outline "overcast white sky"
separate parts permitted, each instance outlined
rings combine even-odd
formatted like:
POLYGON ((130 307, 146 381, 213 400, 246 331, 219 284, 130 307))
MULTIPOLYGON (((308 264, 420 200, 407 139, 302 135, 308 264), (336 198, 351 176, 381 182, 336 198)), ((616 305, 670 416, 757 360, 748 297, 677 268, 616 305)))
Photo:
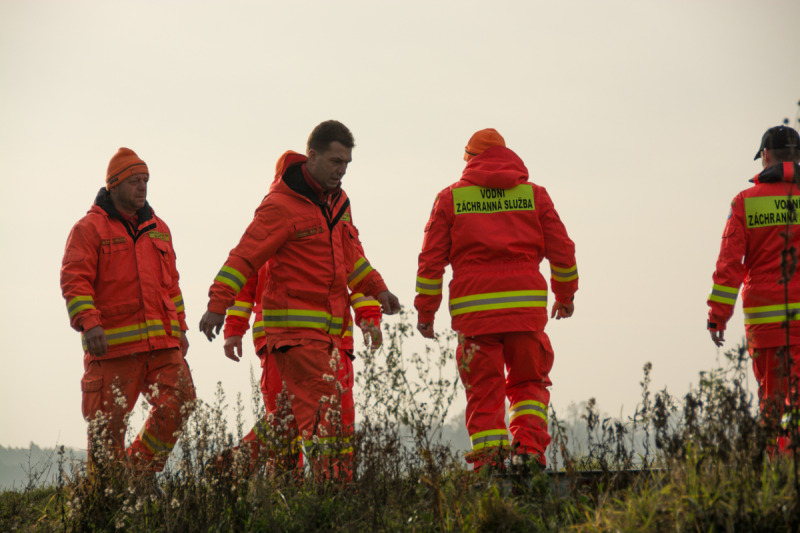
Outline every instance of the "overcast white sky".
MULTIPOLYGON (((796 116, 800 90, 800 2, 785 0, 675 0, 365 1, 0 0, 0 162, 2 167, 0 321, 0 446, 85 446, 85 424, 80 414, 82 362, 79 334, 70 329, 58 282, 64 243, 72 225, 87 211, 103 181, 108 160, 121 145, 132 148, 148 163, 151 173, 149 201, 173 232, 190 330, 189 360, 200 397, 210 402, 218 380, 232 400, 238 391, 250 398, 248 364, 258 367, 250 344, 245 364, 225 360, 220 339, 210 345, 197 330, 212 279, 245 228, 271 180, 276 158, 287 149, 303 151, 308 133, 319 122, 334 117, 351 127, 357 143, 345 181, 367 254, 405 306, 411 307, 422 231, 436 193, 461 175, 463 146, 475 130, 494 126, 527 164, 532 180, 547 188, 577 247, 580 282, 574 318, 547 325, 556 353, 551 401, 558 411, 594 396, 610 415, 631 415, 639 396, 643 364, 653 362, 653 385, 683 395, 700 371, 714 367, 719 353, 705 333, 706 299, 730 200, 760 168, 752 159, 764 130, 796 116)), ((744 333, 739 309, 729 327, 728 348, 744 333)), ((444 307, 435 322, 440 332, 450 325, 444 307)))

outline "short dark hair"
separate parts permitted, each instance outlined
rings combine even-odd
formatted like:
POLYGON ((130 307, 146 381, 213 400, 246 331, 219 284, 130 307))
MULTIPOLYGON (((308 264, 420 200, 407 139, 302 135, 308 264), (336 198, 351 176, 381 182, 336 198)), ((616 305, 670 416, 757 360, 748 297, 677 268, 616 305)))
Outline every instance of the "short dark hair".
POLYGON ((333 120, 327 120, 317 125, 309 136, 307 143, 307 151, 314 150, 318 152, 323 152, 327 150, 332 142, 339 142, 347 148, 352 149, 355 145, 353 136, 349 129, 339 121, 333 120))

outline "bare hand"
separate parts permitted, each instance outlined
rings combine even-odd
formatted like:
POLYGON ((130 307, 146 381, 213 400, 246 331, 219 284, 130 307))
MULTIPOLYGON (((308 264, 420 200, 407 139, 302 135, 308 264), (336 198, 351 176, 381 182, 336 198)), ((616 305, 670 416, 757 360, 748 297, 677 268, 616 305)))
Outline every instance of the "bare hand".
POLYGON ((224 322, 224 315, 222 314, 206 311, 201 320, 198 328, 205 334, 209 341, 213 341, 215 337, 220 331, 224 322))
POLYGON ((724 330, 717 331, 709 330, 710 335, 712 340, 717 347, 721 347, 724 343, 725 339, 724 338, 724 330))
POLYGON ((418 330, 422 335, 423 337, 432 339, 435 338, 434 330, 433 326, 433 322, 425 323, 420 322, 416 325, 418 330))
POLYGON ((551 318, 558 320, 562 318, 568 318, 572 316, 574 311, 574 303, 567 304, 556 301, 553 305, 551 314, 551 318))
POLYGON ((102 326, 95 326, 84 333, 84 338, 89 354, 95 357, 101 357, 107 353, 108 347, 106 336, 102 326))
POLYGON ((382 333, 379 325, 377 325, 371 320, 363 320, 359 325, 363 333, 365 345, 374 351, 382 345, 382 333))
POLYGON ((224 350, 225 356, 232 360, 236 362, 240 362, 242 355, 242 336, 229 336, 225 341, 224 346, 224 350))
POLYGON ((180 349, 183 357, 185 358, 187 354, 189 346, 189 342, 185 331, 181 331, 180 344, 180 349))
POLYGON ((400 311, 401 307, 398 298, 388 290, 380 293, 375 298, 380 302, 383 314, 391 315, 396 313, 400 311))

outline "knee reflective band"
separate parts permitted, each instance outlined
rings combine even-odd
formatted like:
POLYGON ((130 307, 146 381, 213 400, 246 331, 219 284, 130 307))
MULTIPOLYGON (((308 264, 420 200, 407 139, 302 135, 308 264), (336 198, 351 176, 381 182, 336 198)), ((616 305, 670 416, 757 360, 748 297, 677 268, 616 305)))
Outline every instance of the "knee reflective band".
POLYGON ((738 289, 736 288, 713 284, 712 291, 709 296, 708 300, 726 304, 735 305, 738 294, 738 289))
POLYGON ((782 418, 781 424, 783 429, 787 430, 793 425, 800 426, 800 410, 795 410, 784 414, 782 418))
POLYGON ((507 429, 503 428, 504 429, 497 429, 480 432, 470 436, 473 451, 488 447, 508 446, 509 445, 507 429))
POLYGON ((526 290, 524 291, 511 291, 479 294, 451 299, 450 304, 451 317, 467 313, 491 310, 533 307, 546 307, 547 303, 547 290, 526 290))
POLYGON ((547 407, 544 403, 533 400, 527 400, 518 403, 510 407, 509 412, 510 421, 519 416, 528 415, 538 416, 546 422, 547 420, 547 407))
POLYGON ((748 308, 744 308, 745 324, 753 324, 776 323, 782 322, 786 320, 800 320, 800 303, 789 303, 788 305, 784 304, 748 308))
POLYGON ((318 438, 316 443, 314 440, 307 440, 303 442, 303 447, 305 455, 310 456, 318 455, 319 456, 326 456, 340 454, 346 454, 353 453, 353 448, 348 437, 338 438, 340 437, 330 437, 328 438, 318 438))
POLYGON ((416 292, 421 294, 432 295, 438 295, 442 293, 443 278, 433 279, 424 278, 418 276, 416 280, 416 292))

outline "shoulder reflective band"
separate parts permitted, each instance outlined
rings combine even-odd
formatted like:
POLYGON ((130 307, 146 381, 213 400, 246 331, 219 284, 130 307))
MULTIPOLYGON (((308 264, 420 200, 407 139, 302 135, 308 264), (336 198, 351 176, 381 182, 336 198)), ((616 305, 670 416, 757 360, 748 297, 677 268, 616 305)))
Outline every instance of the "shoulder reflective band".
POLYGON ((87 295, 85 296, 77 296, 67 302, 67 308, 70 319, 82 311, 89 309, 97 309, 94 305, 92 296, 87 295))
POLYGON ((744 199, 745 221, 748 228, 753 228, 769 226, 784 225, 789 221, 793 224, 798 224, 797 210, 800 209, 800 198, 794 196, 790 199, 786 196, 765 196, 763 197, 749 197, 744 199), (793 208, 790 214, 789 207, 790 202, 793 208))
POLYGON ((470 436, 473 451, 488 447, 509 446, 507 429, 503 428, 504 429, 497 429, 480 432, 470 436))
POLYGON ((576 265, 566 268, 558 267, 551 265, 551 276, 553 280, 561 282, 566 282, 574 280, 578 278, 577 267, 576 265))
POLYGON ((513 211, 529 211, 534 210, 534 198, 531 184, 521 184, 511 189, 494 189, 477 186, 460 187, 452 190, 454 205, 455 215, 475 213, 491 213, 513 211))
POLYGON ((466 313, 491 310, 502 309, 534 307, 546 307, 547 301, 547 290, 527 290, 525 291, 515 291, 488 293, 474 295, 457 298, 450 300, 450 308, 451 316, 456 316, 466 313))
POLYGON ((432 295, 438 295, 442 293, 443 278, 435 279, 430 279, 417 276, 416 281, 416 292, 421 294, 432 295))
POLYGON ((789 303, 788 305, 784 304, 756 307, 744 308, 745 324, 753 324, 776 323, 783 322, 787 320, 800 320, 800 303, 789 303))
POLYGON ((185 311, 183 298, 181 293, 179 295, 171 298, 176 307, 176 312, 180 313, 185 311))
POLYGON ((348 284, 351 288, 359 283, 364 277, 370 273, 373 269, 368 261, 364 257, 360 257, 355 263, 353 267, 353 271, 348 278, 348 284))
POLYGON ((708 298, 708 300, 731 305, 735 305, 738 294, 738 288, 729 287, 715 284, 712 286, 712 291, 708 298))
POLYGON ((235 300, 234 305, 228 308, 226 312, 226 316, 235 316, 244 318, 249 319, 253 307, 253 303, 251 302, 235 300))
POLYGON ((344 325, 344 319, 341 317, 335 317, 323 311, 289 309, 285 310, 263 310, 263 326, 266 328, 305 328, 322 329, 334 335, 341 335, 344 325))
POLYGON ((536 416, 542 418, 546 423, 547 419, 547 407, 544 403, 533 400, 525 400, 527 401, 522 401, 510 407, 509 412, 509 420, 512 420, 519 416, 528 415, 536 416))
POLYGON ((223 266, 213 281, 223 283, 231 287, 238 293, 247 282, 247 278, 234 268, 227 266, 223 266))

